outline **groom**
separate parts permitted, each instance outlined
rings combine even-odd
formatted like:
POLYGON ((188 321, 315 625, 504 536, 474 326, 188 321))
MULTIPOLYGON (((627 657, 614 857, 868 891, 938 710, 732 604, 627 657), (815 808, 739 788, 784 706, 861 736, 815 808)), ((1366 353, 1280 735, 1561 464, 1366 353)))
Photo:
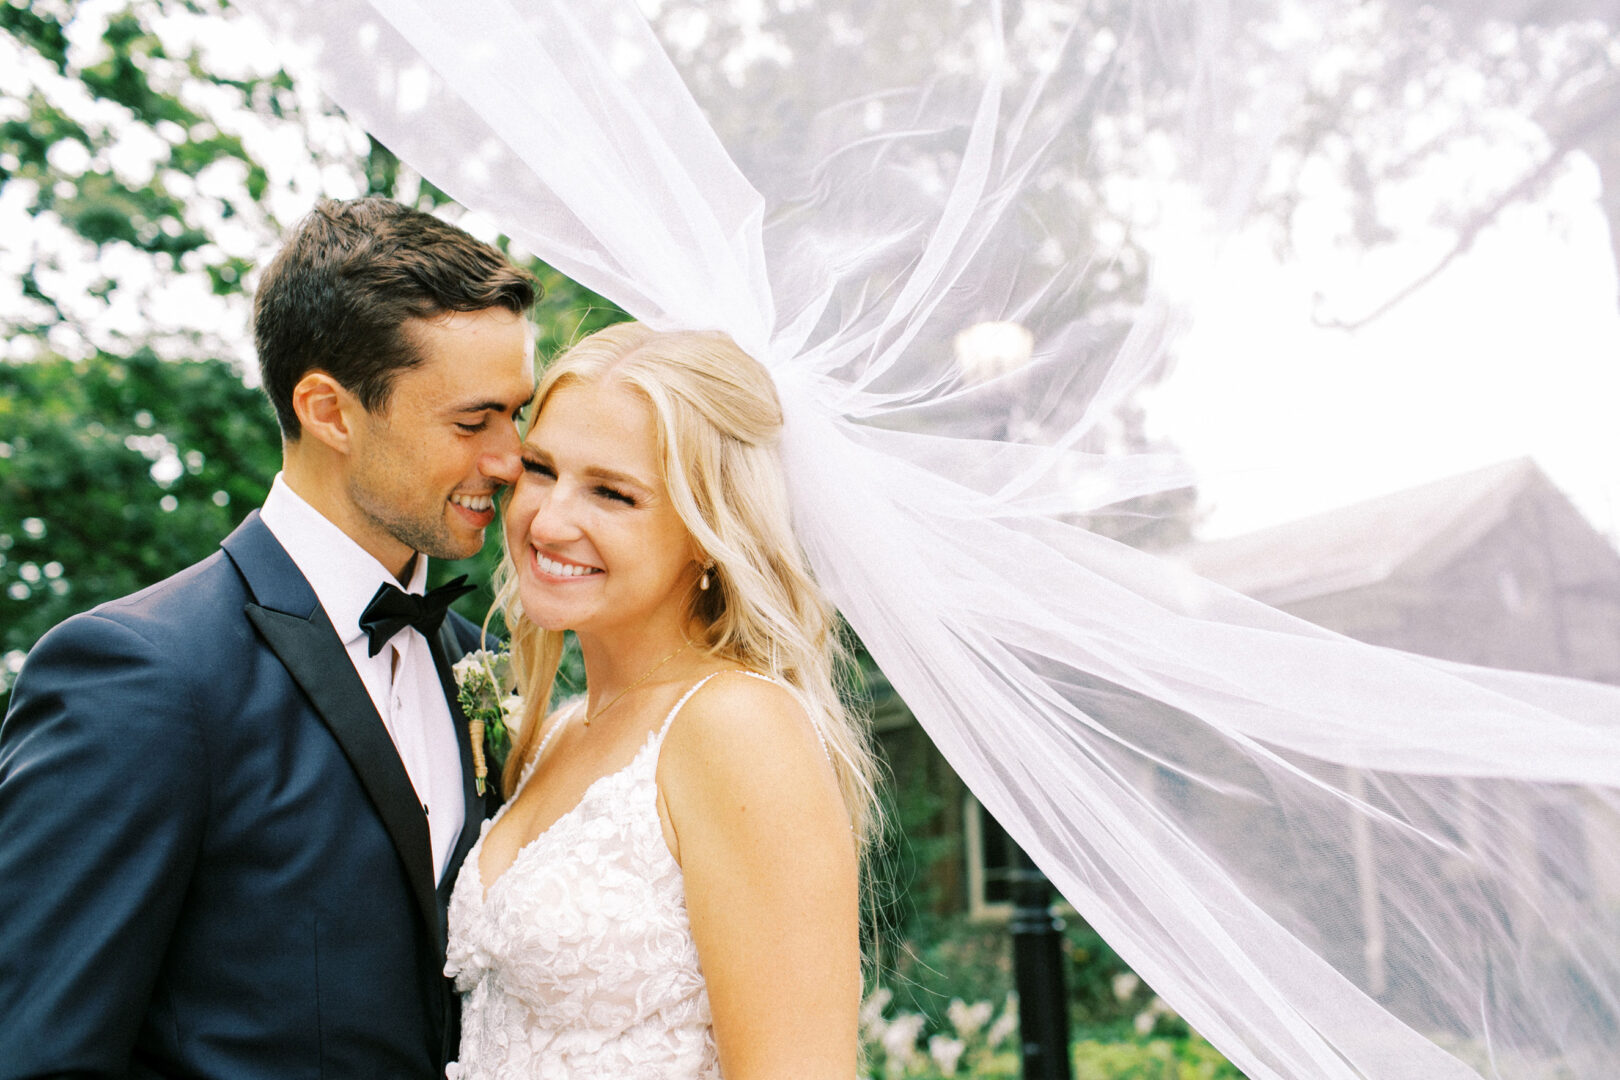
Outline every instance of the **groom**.
POLYGON ((480 550, 497 491, 519 476, 517 416, 534 391, 525 312, 535 299, 534 282, 491 247, 434 218, 383 199, 323 203, 299 224, 264 274, 253 309, 262 380, 283 432, 284 465, 263 508, 250 515, 214 555, 156 586, 68 620, 40 640, 21 671, 0 734, 0 1076, 440 1078, 456 1037, 454 993, 443 977, 445 905, 454 876, 486 812, 473 782, 467 726, 456 705, 448 665, 478 641, 475 628, 422 594, 428 558, 461 559, 480 550))

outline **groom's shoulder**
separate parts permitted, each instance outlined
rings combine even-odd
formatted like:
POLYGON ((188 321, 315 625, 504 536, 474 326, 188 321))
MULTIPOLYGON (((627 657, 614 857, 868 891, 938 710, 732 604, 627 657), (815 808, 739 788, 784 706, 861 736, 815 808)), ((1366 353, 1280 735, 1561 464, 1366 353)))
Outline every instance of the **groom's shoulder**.
POLYGON ((169 577, 128 595, 105 602, 92 609, 88 614, 155 630, 162 627, 198 627, 225 620, 241 621, 243 605, 249 597, 241 575, 223 551, 217 550, 207 557, 169 577))
POLYGON ((134 636, 164 654, 181 647, 204 648, 223 645, 246 632, 243 607, 248 597, 243 581, 224 552, 218 551, 169 577, 133 593, 100 604, 57 625, 36 644, 35 651, 52 652, 52 646, 70 645, 72 649, 84 649, 111 636, 134 636))
MULTIPOLYGON (((251 576, 256 573, 274 591, 287 591, 286 572, 296 577, 298 572, 256 511, 252 511, 208 556, 168 577, 131 594, 102 603, 77 618, 107 620, 161 640, 171 637, 214 639, 227 628, 245 627, 244 606, 256 596, 251 576)), ((75 621, 71 618, 61 626, 68 627, 75 621)))
POLYGON ((174 696, 182 694, 181 685, 229 687, 231 681, 218 678, 223 665, 249 645, 251 631, 243 614, 244 588, 228 559, 219 552, 149 587, 72 616, 47 632, 30 649, 15 683, 6 722, 30 701, 43 705, 101 694, 130 699, 150 694, 174 696))

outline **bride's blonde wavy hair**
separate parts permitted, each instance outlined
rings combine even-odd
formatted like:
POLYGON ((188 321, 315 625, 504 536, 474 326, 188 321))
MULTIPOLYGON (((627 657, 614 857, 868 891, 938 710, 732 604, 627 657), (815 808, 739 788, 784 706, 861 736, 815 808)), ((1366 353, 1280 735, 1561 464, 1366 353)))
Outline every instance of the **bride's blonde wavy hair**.
MULTIPOLYGON (((777 448, 784 416, 768 371, 721 332, 659 332, 635 322, 612 325, 577 342, 548 366, 538 384, 532 416, 537 419, 551 393, 570 384, 616 380, 640 393, 651 405, 655 419, 663 479, 672 504, 710 569, 711 588, 693 586, 688 601, 708 653, 778 679, 795 693, 825 742, 857 837, 865 844, 875 829, 874 761, 864 724, 847 710, 837 690, 838 678, 853 670, 840 639, 835 611, 819 589, 793 533, 784 477, 777 448)), ((523 615, 509 548, 496 577, 497 601, 510 632, 513 666, 524 702, 522 718, 502 775, 503 788, 510 798, 527 759, 535 752, 563 651, 564 633, 539 629, 523 615)))

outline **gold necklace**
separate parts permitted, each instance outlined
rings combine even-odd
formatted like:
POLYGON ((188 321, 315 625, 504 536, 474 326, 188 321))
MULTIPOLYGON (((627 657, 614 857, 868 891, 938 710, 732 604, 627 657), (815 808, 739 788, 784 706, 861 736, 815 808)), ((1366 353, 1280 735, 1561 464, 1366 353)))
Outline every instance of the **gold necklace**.
POLYGON ((584 726, 588 728, 592 720, 598 718, 607 711, 631 690, 642 683, 664 665, 689 646, 691 642, 683 642, 682 645, 659 661, 651 668, 619 692, 603 706, 595 711, 594 716, 588 709, 583 722, 584 726))

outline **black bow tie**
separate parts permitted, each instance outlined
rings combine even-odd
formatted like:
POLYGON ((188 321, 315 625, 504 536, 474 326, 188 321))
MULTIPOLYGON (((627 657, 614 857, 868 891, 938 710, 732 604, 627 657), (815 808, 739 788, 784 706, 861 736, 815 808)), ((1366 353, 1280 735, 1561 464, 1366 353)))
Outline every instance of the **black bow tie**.
POLYGON ((449 606, 458 598, 476 590, 476 586, 464 583, 468 579, 463 575, 422 595, 406 593, 391 583, 385 582, 380 586, 362 613, 358 625, 369 637, 369 655, 375 657, 395 634, 407 626, 413 626, 428 639, 438 629, 449 606))

